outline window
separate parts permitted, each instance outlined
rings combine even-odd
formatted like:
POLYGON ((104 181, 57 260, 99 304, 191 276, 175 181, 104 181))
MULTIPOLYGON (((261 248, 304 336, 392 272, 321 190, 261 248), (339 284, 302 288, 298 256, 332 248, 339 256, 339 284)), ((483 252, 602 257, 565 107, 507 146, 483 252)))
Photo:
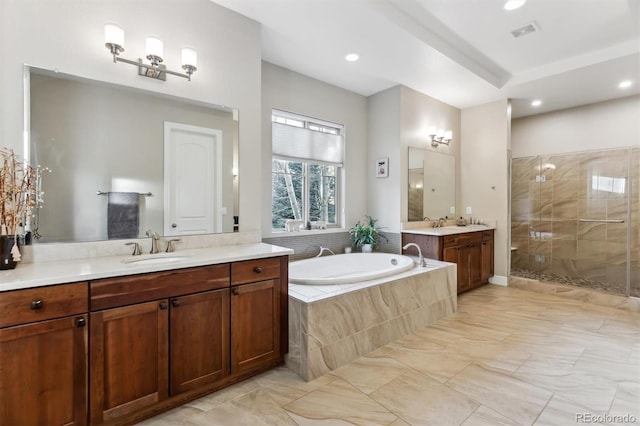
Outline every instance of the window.
POLYGON ((288 219, 300 220, 305 223, 324 222, 329 226, 340 226, 339 196, 340 180, 343 170, 343 126, 332 123, 319 123, 317 119, 310 122, 308 118, 274 110, 272 116, 273 136, 272 161, 272 226, 274 230, 284 229, 288 219))

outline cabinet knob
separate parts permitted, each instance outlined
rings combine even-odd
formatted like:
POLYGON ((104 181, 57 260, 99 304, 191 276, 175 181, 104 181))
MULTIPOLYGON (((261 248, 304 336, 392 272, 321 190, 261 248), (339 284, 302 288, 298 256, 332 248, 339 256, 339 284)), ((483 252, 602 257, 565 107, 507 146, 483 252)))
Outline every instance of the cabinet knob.
POLYGON ((85 327, 86 325, 86 319, 82 318, 80 318, 76 320, 76 326, 79 327, 85 327))
POLYGON ((170 226, 173 228, 177 228, 177 224, 175 223, 174 223, 170 226))
POLYGON ((232 290, 232 294, 235 295, 239 295, 240 293, 239 289, 236 287, 235 286, 232 290))
POLYGON ((261 267, 257 266, 253 268, 254 272, 259 273, 260 273, 264 270, 261 267))
POLYGON ((180 302, 178 299, 172 299, 171 302, 172 306, 175 307, 179 307, 181 303, 180 302))
POLYGON ((166 310, 168 308, 167 303, 163 303, 165 302, 161 303, 160 304, 159 306, 161 310, 166 310))
POLYGON ((41 300, 36 300, 31 302, 31 309, 33 310, 37 310, 42 309, 43 305, 43 301, 41 300))

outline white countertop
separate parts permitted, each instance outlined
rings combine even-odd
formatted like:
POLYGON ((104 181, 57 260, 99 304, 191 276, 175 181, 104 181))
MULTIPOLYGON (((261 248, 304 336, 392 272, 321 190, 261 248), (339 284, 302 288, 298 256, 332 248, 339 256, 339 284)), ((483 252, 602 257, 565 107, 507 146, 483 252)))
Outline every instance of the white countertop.
POLYGON ((485 225, 468 225, 464 226, 447 226, 439 228, 430 228, 412 229, 402 230, 402 233, 413 234, 429 235, 436 236, 441 236, 459 234, 471 232, 475 232, 495 229, 496 228, 491 226, 485 225))
POLYGON ((249 244, 226 245, 204 248, 179 250, 175 252, 152 255, 132 256, 106 256, 54 262, 19 263, 15 269, 0 271, 0 292, 5 291, 65 283, 76 282, 105 278, 171 270, 246 260, 257 258, 274 257, 293 254, 294 250, 263 243, 253 243, 249 244), (168 255, 187 258, 173 262, 150 264, 134 264, 125 262, 136 259, 157 258, 168 255))

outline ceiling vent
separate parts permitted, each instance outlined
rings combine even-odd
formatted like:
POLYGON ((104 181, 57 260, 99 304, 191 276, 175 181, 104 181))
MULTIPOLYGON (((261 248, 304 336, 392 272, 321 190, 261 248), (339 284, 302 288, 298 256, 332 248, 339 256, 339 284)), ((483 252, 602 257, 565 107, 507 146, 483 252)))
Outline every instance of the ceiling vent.
POLYGON ((535 22, 531 22, 521 27, 511 31, 511 34, 514 38, 518 38, 527 35, 531 34, 540 30, 539 25, 535 22))

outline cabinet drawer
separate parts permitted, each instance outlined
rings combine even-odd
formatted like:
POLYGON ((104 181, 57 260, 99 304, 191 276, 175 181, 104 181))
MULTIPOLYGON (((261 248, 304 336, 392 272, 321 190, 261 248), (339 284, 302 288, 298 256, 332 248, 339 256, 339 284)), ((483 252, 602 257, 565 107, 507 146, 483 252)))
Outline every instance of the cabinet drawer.
POLYGON ((460 234, 444 236, 444 248, 450 247, 464 245, 482 241, 482 232, 472 232, 468 233, 460 234))
POLYGON ((199 292, 229 287, 229 264, 223 264, 203 267, 174 270, 164 272, 144 274, 93 281, 90 284, 90 299, 92 311, 128 305, 199 292))
POLYGON ((0 294, 0 327, 9 326, 79 314, 88 312, 88 298, 87 283, 68 284, 51 286, 4 292, 0 294))
POLYGON ((488 231, 483 231, 482 234, 482 241, 489 241, 493 239, 494 230, 490 230, 488 231))
POLYGON ((235 285, 277 278, 280 276, 280 258, 267 258, 265 259, 255 259, 233 263, 231 266, 231 284, 235 285))

